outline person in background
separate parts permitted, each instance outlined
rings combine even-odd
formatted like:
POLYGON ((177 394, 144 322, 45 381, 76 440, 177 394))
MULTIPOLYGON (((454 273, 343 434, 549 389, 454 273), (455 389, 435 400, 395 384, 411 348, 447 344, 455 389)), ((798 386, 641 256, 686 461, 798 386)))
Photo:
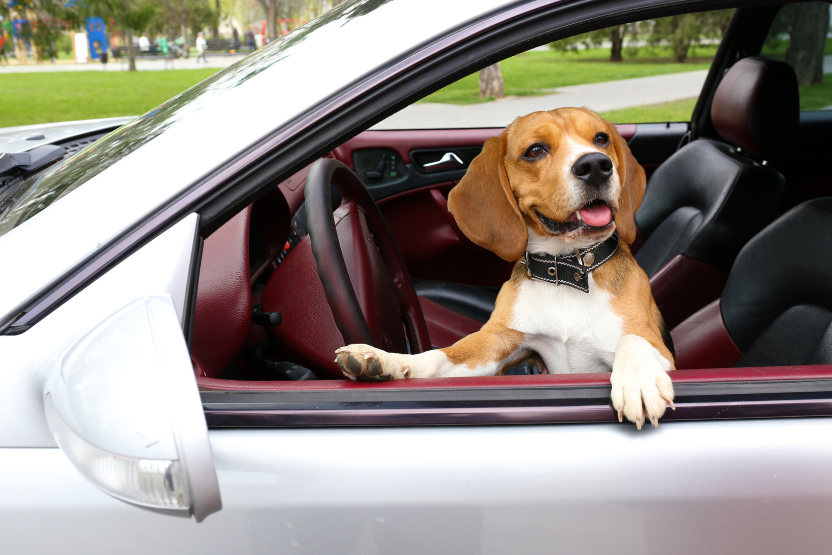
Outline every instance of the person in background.
POLYGON ((237 50, 239 46, 239 34, 236 28, 237 27, 232 27, 232 49, 237 50))
POLYGON ((168 57, 170 48, 168 44, 167 39, 163 34, 159 33, 158 32, 156 40, 156 45, 159 51, 163 57, 168 57))
POLYGON ((105 49, 99 49, 99 58, 102 65, 102 70, 106 71, 108 60, 108 51, 105 49))
POLYGON ((195 45, 198 53, 198 56, 196 60, 197 64, 201 58, 207 64, 207 59, 206 55, 207 49, 207 42, 204 36, 203 32, 198 32, 195 45))
POLYGON ((250 51, 252 51, 256 50, 256 46, 254 34, 250 28, 246 30, 245 35, 248 47, 249 47, 250 51))
POLYGON ((102 51, 101 44, 99 41, 94 41, 92 47, 94 53, 97 53, 99 60, 102 65, 102 69, 106 71, 106 65, 108 61, 108 56, 106 51, 102 51))
POLYGON ((171 48, 175 55, 185 58, 189 58, 189 53, 185 47, 185 37, 180 35, 175 39, 173 44, 171 48))
POLYGON ((148 37, 146 33, 143 33, 139 39, 139 48, 141 52, 150 52, 150 42, 148 37))
POLYGON ((8 61, 5 49, 6 36, 6 32, 4 27, 0 26, 0 61, 5 65, 8 61))
POLYGON ((111 41, 110 48, 114 55, 114 59, 118 60, 120 57, 121 51, 120 53, 121 43, 119 36, 114 33, 111 37, 111 41))

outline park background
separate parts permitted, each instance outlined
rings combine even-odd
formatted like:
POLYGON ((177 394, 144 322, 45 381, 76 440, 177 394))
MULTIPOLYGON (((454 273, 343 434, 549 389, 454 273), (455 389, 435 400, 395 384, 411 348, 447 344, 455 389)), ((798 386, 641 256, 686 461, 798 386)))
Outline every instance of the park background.
MULTIPOLYGON (((140 115, 254 51, 284 37, 308 21, 340 4, 345 0, 69 0, 0 0, 0 127, 111 117, 140 115), (196 42, 199 32, 207 39, 206 57, 199 61, 196 42)), ((464 78, 421 100, 420 105, 469 106, 532 97, 547 99, 584 85, 610 83, 667 75, 666 82, 688 73, 688 88, 667 97, 671 100, 602 111, 601 115, 615 122, 688 121, 699 93, 698 84, 709 67, 733 10, 720 10, 644 21, 583 34, 517 55, 464 78)), ((819 24, 829 31, 829 3, 811 3, 786 6, 768 37, 764 54, 791 62, 801 83, 801 109, 823 109, 832 104, 832 79, 825 79, 826 71, 832 72, 832 43, 828 36, 823 44, 809 44, 805 37, 816 36, 819 24), (807 49, 817 53, 807 57, 807 49)), ((286 76, 286 87, 303 75, 286 76)))

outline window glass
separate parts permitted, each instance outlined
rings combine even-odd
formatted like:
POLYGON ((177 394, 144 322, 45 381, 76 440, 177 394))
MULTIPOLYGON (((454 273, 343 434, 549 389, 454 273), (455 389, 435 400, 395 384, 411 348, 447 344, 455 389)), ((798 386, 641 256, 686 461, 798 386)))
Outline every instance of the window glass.
POLYGON ((800 87, 800 103, 801 111, 812 111, 832 109, 832 78, 826 76, 832 72, 832 39, 830 39, 830 4, 825 2, 809 2, 785 5, 778 13, 770 29, 761 55, 786 61, 795 69, 800 87))
POLYGON ((518 116, 537 111, 569 106, 588 106, 615 123, 689 121, 712 60, 733 10, 719 10, 643 21, 604 29, 571 37, 525 52, 463 78, 408 107, 377 125, 375 129, 398 129, 505 126, 518 116))

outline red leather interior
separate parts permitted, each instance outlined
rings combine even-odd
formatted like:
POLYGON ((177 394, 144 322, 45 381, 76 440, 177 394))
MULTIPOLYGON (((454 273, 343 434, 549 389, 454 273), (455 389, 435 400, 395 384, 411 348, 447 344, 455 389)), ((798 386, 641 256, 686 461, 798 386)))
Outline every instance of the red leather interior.
POLYGON ((410 152, 414 150, 432 148, 478 146, 483 144, 487 139, 499 135, 504 128, 483 128, 481 129, 458 129, 383 131, 366 131, 347 141, 333 150, 334 157, 348 165, 351 169, 355 170, 352 153, 356 150, 372 148, 385 148, 394 150, 405 164, 411 163, 410 152))
POLYGON ((248 253, 251 210, 250 205, 226 223, 204 241, 198 284, 192 339, 191 354, 196 360, 203 376, 214 378, 218 376, 242 346, 250 327, 252 311, 248 253))
POLYGON ((447 194, 455 183, 444 183, 390 197, 379 202, 379 207, 398 245, 412 277, 416 279, 443 281, 482 286, 501 286, 510 276, 513 265, 487 250, 474 244, 463 235, 447 208, 447 194))
MULTIPOLYGON (((610 373, 593 373, 589 374, 548 374, 529 376, 507 376, 455 378, 414 379, 383 382, 365 382, 346 380, 328 380, 293 382, 263 382, 223 380, 197 377, 199 389, 226 391, 291 391, 369 389, 417 390, 422 389, 440 389, 447 390, 462 389, 511 388, 537 388, 604 385, 609 385, 610 373)), ((819 366, 709 369, 674 371, 670 375, 674 383, 694 383, 809 380, 832 378, 832 365, 819 366)))
POLYGON ((419 297, 420 304, 428 327, 432 346, 436 348, 442 348, 450 346, 465 337, 480 330, 483 324, 478 321, 442 306, 424 297, 419 297))
POLYGON ((275 346, 285 359, 310 368, 321 378, 344 378, 335 361, 334 351, 345 344, 335 322, 318 275, 308 236, 301 240, 277 268, 267 283, 263 295, 263 310, 281 312, 283 322, 280 326, 269 328, 275 346))
MULTIPOLYGON (((333 150, 334 157, 348 165, 351 169, 355 170, 352 153, 356 150, 374 148, 388 148, 396 151, 404 163, 410 163, 410 152, 414 150, 434 148, 478 146, 483 144, 487 139, 497 136, 502 132, 504 128, 470 128, 466 129, 395 130, 391 131, 366 131, 347 141, 333 150)), ((625 140, 631 139, 636 134, 637 124, 622 124, 616 126, 618 131, 625 140)))
POLYGON ((661 312, 668 329, 673 329, 686 318, 721 295, 728 277, 728 272, 684 255, 677 255, 655 273, 650 280, 653 296, 661 312))
POLYGON ((677 369, 728 368, 733 367, 743 355, 732 340, 724 324, 720 307, 720 300, 718 299, 685 320, 671 331, 676 354, 675 359, 677 369))

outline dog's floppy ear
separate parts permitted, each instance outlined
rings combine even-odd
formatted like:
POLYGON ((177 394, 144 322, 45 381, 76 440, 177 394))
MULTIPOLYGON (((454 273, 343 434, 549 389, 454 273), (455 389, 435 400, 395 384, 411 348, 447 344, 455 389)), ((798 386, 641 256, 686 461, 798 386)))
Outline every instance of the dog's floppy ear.
POLYGON ((514 261, 520 258, 526 249, 528 238, 527 228, 510 187, 504 164, 506 153, 506 133, 504 132, 498 137, 487 139, 481 153, 473 160, 464 177, 451 191, 448 198, 449 211, 453 214, 460 228, 471 241, 495 253, 506 261, 514 261))
POLYGON ((632 154, 627 142, 618 132, 614 124, 609 123, 610 127, 613 131, 616 152, 619 163, 618 169, 621 186, 619 201, 619 207, 615 217, 616 228, 620 237, 629 245, 636 239, 636 229, 635 214, 642 201, 646 186, 646 178, 645 171, 632 154))

